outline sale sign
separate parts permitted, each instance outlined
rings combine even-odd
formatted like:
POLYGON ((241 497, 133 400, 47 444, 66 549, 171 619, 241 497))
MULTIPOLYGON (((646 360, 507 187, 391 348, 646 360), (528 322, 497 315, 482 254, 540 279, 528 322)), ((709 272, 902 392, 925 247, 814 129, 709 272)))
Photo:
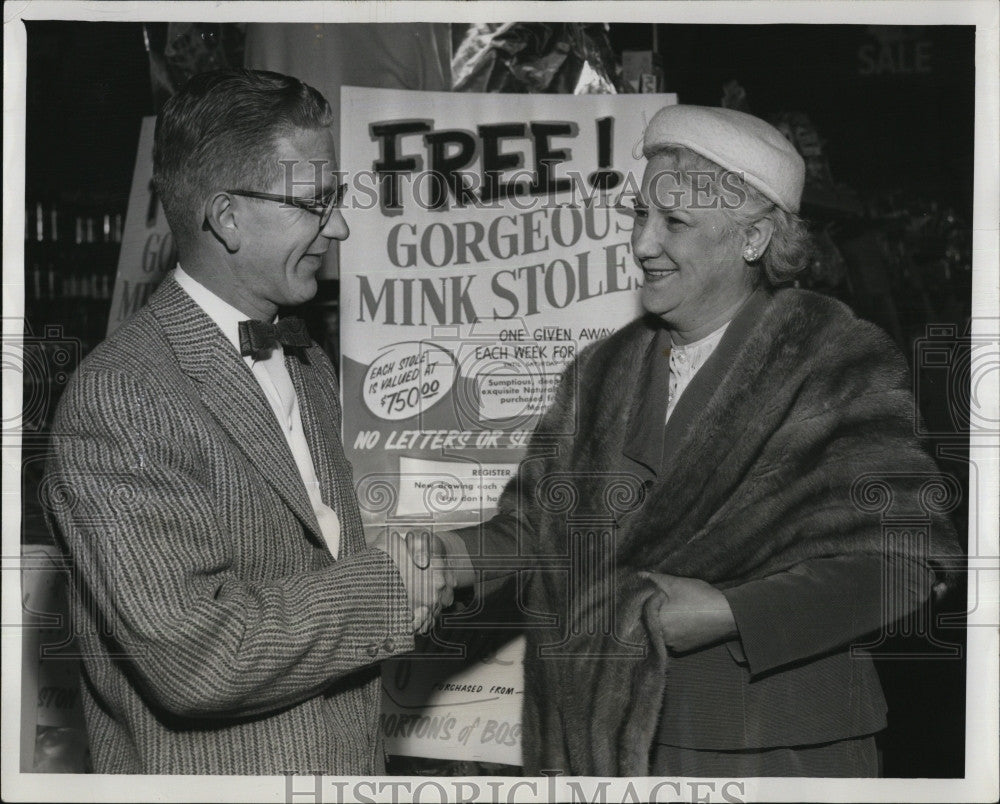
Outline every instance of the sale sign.
POLYGON ((342 168, 349 186, 345 214, 352 231, 341 250, 341 325, 344 438, 354 466, 362 509, 369 525, 401 520, 453 524, 477 522, 491 514, 504 483, 513 474, 537 420, 550 404, 563 369, 587 344, 604 337, 639 315, 637 292, 640 275, 630 255, 630 197, 637 192, 641 175, 639 147, 646 121, 674 95, 585 96, 434 93, 344 87, 341 98, 342 168))

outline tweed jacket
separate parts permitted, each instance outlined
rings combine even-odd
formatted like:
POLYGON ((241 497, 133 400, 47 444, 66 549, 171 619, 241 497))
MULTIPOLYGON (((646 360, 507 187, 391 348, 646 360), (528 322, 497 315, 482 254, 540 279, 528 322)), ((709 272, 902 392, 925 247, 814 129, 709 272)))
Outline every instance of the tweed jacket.
POLYGON ((83 699, 94 769, 103 773, 265 774, 299 773, 373 774, 385 767, 376 721, 380 705, 379 660, 412 649, 412 614, 399 573, 386 553, 366 547, 351 474, 340 439, 340 411, 335 371, 316 343, 304 351, 308 362, 286 355, 324 502, 336 510, 342 527, 340 557, 336 561, 327 548, 290 450, 257 380, 215 324, 169 276, 145 306, 85 359, 63 396, 53 425, 52 452, 43 488, 50 527, 73 563, 72 614, 83 661, 83 699))
POLYGON ((885 726, 885 702, 871 660, 849 645, 924 601, 933 579, 928 557, 959 554, 953 528, 938 506, 920 510, 939 474, 913 438, 913 405, 904 364, 886 336, 835 301, 803 290, 755 293, 734 319, 716 350, 685 390, 665 428, 669 339, 656 317, 645 317, 584 351, 564 375, 557 397, 533 436, 528 455, 501 498, 498 516, 480 528, 460 532, 475 565, 491 566, 483 557, 517 555, 543 567, 583 546, 570 571, 537 569, 522 604, 537 620, 526 632, 524 750, 526 771, 559 770, 570 775, 647 775, 654 742, 709 751, 808 745, 869 734, 885 726), (641 609, 655 589, 637 574, 642 569, 706 580, 724 592, 733 611, 742 640, 674 657, 646 630, 641 609), (893 513, 927 521, 925 552, 910 541, 885 541, 880 504, 893 499, 893 513), (907 580, 884 598, 884 572, 907 580), (536 618, 555 615, 549 627, 536 618))

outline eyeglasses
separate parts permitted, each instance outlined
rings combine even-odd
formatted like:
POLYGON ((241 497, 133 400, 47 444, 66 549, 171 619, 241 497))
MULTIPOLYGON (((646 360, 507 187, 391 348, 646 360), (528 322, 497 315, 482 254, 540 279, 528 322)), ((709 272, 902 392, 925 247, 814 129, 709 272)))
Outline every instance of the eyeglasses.
POLYGON ((227 190, 226 192, 236 195, 258 199, 278 202, 297 207, 320 217, 320 231, 326 226, 330 219, 334 210, 340 207, 348 186, 346 182, 332 189, 319 198, 312 199, 244 190, 227 190))

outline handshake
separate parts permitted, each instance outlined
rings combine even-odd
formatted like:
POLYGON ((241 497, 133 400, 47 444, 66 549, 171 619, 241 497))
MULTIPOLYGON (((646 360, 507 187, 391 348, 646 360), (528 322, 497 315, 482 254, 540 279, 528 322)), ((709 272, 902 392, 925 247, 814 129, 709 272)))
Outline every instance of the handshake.
POLYGON ((440 611, 452 605, 457 584, 455 571, 449 565, 447 552, 441 538, 427 531, 408 531, 403 537, 399 532, 385 529, 370 545, 390 555, 395 563, 405 586, 414 617, 413 622, 414 631, 423 634, 428 633, 440 611))

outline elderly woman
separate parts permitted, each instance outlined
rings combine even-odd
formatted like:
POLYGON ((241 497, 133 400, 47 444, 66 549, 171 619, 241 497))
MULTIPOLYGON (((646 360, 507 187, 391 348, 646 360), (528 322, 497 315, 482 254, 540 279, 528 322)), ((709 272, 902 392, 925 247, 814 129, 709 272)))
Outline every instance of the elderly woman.
POLYGON ((644 279, 641 299, 647 315, 584 351, 564 375, 556 400, 536 429, 527 458, 500 500, 498 515, 480 528, 444 535, 442 543, 465 582, 485 573, 491 555, 518 555, 537 568, 522 601, 527 612, 557 615, 545 625, 527 629, 523 744, 526 771, 557 770, 576 775, 799 776, 876 776, 875 734, 886 726, 886 706, 872 659, 857 647, 888 621, 922 606, 936 581, 928 559, 959 553, 945 516, 921 511, 921 493, 936 468, 913 439, 914 406, 904 362, 886 335, 831 298, 780 286, 792 279, 808 258, 808 237, 798 213, 804 181, 804 162, 778 130, 750 115, 719 108, 671 106, 654 116, 643 137, 647 163, 636 205, 631 250, 644 279), (870 489, 892 499, 893 514, 930 516, 927 541, 886 536, 870 489), (574 555, 571 572, 550 559, 574 555))

